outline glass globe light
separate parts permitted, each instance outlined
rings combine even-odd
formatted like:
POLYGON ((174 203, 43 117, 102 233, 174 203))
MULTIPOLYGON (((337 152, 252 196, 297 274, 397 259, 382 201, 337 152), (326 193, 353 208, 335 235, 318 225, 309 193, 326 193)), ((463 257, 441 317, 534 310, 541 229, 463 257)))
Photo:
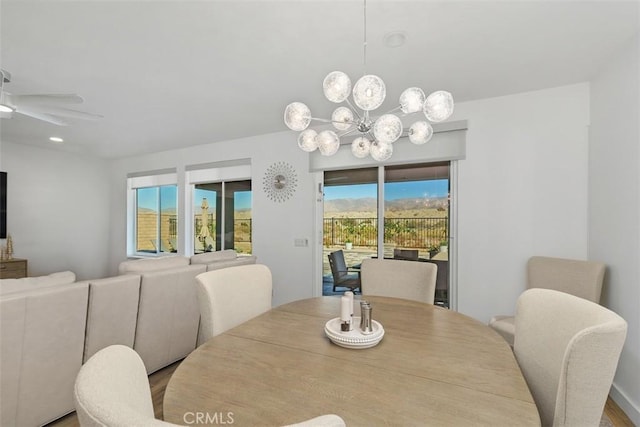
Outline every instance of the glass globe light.
POLYGON ((432 138, 433 134, 433 128, 428 122, 424 121, 419 121, 412 124, 409 130, 409 139, 413 144, 420 145, 424 144, 432 138))
POLYGON ((370 154, 371 142, 367 138, 363 137, 358 137, 353 140, 351 148, 353 155, 358 158, 362 158, 366 157, 370 154))
POLYGON ((374 110, 382 104, 386 95, 386 88, 382 79, 374 75, 365 75, 357 81, 353 88, 353 96, 355 104, 364 111, 369 111, 374 110))
POLYGON ((345 130, 349 129, 352 125, 354 117, 353 112, 349 108, 345 107, 338 107, 333 113, 331 119, 335 128, 339 130, 345 130))
POLYGON ((411 87, 402 92, 399 99, 401 110, 403 113, 408 114, 417 112, 421 110, 425 101, 426 97, 422 89, 415 87, 411 87))
POLYGON ((444 121, 452 115, 454 108, 454 103, 452 95, 448 92, 444 91, 437 91, 430 94, 425 101, 423 107, 423 111, 428 120, 435 123, 444 121))
POLYGON ((318 148, 318 143, 316 138, 318 133, 312 129, 307 129, 299 134, 298 141, 298 145, 303 151, 307 152, 311 152, 318 148))
POLYGON ((319 133, 316 138, 318 145, 318 147, 322 155, 326 156, 330 156, 335 154, 338 150, 340 146, 339 138, 335 132, 330 130, 326 130, 319 133))
POLYGON ((311 119, 311 113, 309 108, 304 104, 300 102, 294 102, 285 107, 284 117, 284 121, 287 126, 292 130, 296 131, 300 131, 304 130, 309 126, 311 119))
POLYGON ((401 136, 403 128, 401 120, 396 115, 390 114, 385 114, 377 119, 373 127, 373 131, 374 135, 378 141, 389 144, 394 142, 401 136))
POLYGON ((330 101, 336 103, 341 103, 347 98, 351 90, 351 81, 347 74, 339 71, 333 71, 326 76, 323 82, 323 90, 326 98, 330 101))
POLYGON ((371 145, 370 152, 372 158, 377 161, 383 161, 388 160, 392 156, 393 152, 393 144, 383 143, 378 141, 374 141, 371 145))

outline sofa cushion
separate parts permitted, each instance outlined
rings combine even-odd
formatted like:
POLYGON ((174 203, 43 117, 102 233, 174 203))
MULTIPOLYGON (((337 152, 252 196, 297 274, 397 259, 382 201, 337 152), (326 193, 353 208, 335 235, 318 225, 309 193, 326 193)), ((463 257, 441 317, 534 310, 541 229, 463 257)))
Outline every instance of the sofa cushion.
POLYGON ((235 250, 231 249, 226 250, 210 252, 194 255, 191 258, 191 264, 208 264, 214 262, 234 260, 237 258, 237 254, 235 250))
POLYGON ((82 363, 88 295, 88 284, 75 282, 71 284, 44 288, 5 297, 0 301, 2 326, 2 397, 0 401, 1 425, 27 426, 44 425, 74 410, 73 393, 73 383, 82 363), (17 344, 16 340, 20 341, 21 349, 19 366, 13 366, 16 355, 9 352, 10 348, 5 348, 4 343, 17 344), (17 377, 13 373, 5 379, 5 373, 13 372, 18 371, 17 377), (4 316, 18 316, 9 319, 4 316), (19 386, 15 388, 16 378, 19 386))
POLYGON ((190 265, 184 267, 163 271, 145 273, 141 275, 140 292, 140 299, 134 344, 134 348, 143 361, 149 374, 187 356, 196 347, 200 314, 197 300, 195 277, 206 270, 206 265, 190 265))
POLYGON ((119 274, 134 273, 141 273, 153 271, 162 270, 179 267, 188 266, 190 262, 189 258, 180 256, 166 256, 168 257, 152 258, 138 259, 121 262, 119 265, 119 274))
POLYGON ((63 285, 74 283, 76 279, 76 274, 68 270, 63 272, 57 272, 45 276, 31 277, 16 279, 4 279, 0 280, 0 295, 5 295, 9 293, 24 291, 37 287, 42 288, 50 286, 63 285))
POLYGON ((235 259, 231 260, 226 260, 207 264, 207 271, 217 270, 219 269, 238 266, 242 265, 255 264, 257 259, 257 256, 240 256, 235 259))
POLYGON ((138 309, 140 284, 140 276, 131 274, 89 281, 89 298, 83 360, 85 362, 98 351, 110 345, 119 344, 133 347, 138 309))

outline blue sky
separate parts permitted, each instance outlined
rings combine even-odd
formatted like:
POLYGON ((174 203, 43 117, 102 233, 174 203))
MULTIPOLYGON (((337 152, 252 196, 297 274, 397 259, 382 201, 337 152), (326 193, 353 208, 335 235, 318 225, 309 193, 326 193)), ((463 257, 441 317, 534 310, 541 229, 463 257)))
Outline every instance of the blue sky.
MULTIPOLYGON (((138 207, 149 209, 157 211, 158 197, 157 187, 150 187, 148 188, 138 188, 137 195, 138 207)), ((162 186, 160 189, 160 194, 162 202, 161 210, 172 209, 176 209, 176 202, 177 186, 162 186)))
MULTIPOLYGON (((200 207, 202 203, 202 198, 206 198, 209 206, 209 212, 215 211, 216 203, 215 192, 208 190, 195 189, 194 196, 194 212, 200 212, 200 207)), ((252 200, 251 195, 251 191, 237 191, 234 193, 235 207, 236 210, 245 209, 250 209, 252 200)))
MULTIPOLYGON (((445 197, 448 193, 448 180, 433 180, 385 183, 385 200, 391 200, 410 198, 428 198, 445 197)), ((325 200, 332 200, 346 198, 358 198, 377 197, 376 184, 359 184, 357 185, 329 186, 324 188, 325 200)), ((156 210, 157 206, 157 194, 156 187, 138 189, 138 207, 156 210)), ((162 186, 161 191, 162 209, 176 209, 176 186, 162 186)), ((215 197, 212 191, 196 189, 194 193, 194 212, 199 212, 203 196, 206 197, 209 205, 209 211, 215 210, 215 197)), ((235 192, 235 209, 251 209, 251 191, 235 192)))
MULTIPOLYGON (((410 198, 427 198, 446 197, 448 193, 448 179, 436 180, 403 182, 385 183, 385 200, 392 200, 410 198)), ((376 184, 359 184, 355 185, 331 186, 324 187, 325 200, 331 200, 347 198, 358 198, 377 197, 377 188, 376 184)))
MULTIPOLYGON (((157 210, 157 192, 155 187, 138 189, 137 195, 139 207, 153 210, 157 210)), ((177 190, 175 186, 161 186, 161 190, 162 210, 176 208, 176 194, 177 190)), ((194 212, 199 212, 203 197, 207 198, 210 212, 215 209, 216 203, 214 192, 204 190, 196 189, 194 195, 194 204, 195 208, 194 212)), ((247 209, 251 208, 251 191, 235 192, 235 209, 247 209)))

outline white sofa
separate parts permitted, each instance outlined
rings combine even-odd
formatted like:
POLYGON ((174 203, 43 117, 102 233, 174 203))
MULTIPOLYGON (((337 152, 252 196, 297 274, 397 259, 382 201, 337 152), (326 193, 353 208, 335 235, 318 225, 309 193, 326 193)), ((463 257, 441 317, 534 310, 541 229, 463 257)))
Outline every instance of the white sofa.
MULTIPOLYGON (((82 364, 85 338, 85 329, 89 288, 88 283, 61 283, 60 276, 65 276, 58 274, 51 277, 21 279, 24 283, 9 281, 0 285, 0 368, 0 426, 37 426, 49 422, 74 410, 72 390, 75 378, 82 364), (24 289, 15 289, 21 285, 24 289)), ((76 276, 71 273, 74 281, 76 276)))
POLYGON ((0 426, 40 426, 74 411, 72 394, 74 382, 81 365, 100 349, 117 343, 134 348, 143 359, 147 372, 151 373, 185 357, 196 347, 200 317, 196 294, 195 276, 207 270, 256 262, 255 256, 236 256, 235 250, 197 255, 191 258, 178 256, 124 261, 119 266, 120 276, 77 282, 73 272, 54 273, 47 276, 0 280, 0 426))
POLYGON ((235 250, 231 249, 213 252, 208 252, 191 256, 190 260, 191 264, 202 264, 206 265, 207 271, 217 270, 218 269, 242 265, 255 264, 257 260, 256 256, 252 255, 238 255, 235 250))
POLYGON ((122 262, 119 267, 119 273, 140 274, 140 299, 138 307, 136 330, 133 347, 143 360, 149 374, 185 357, 196 347, 199 323, 199 310, 196 293, 195 276, 207 270, 205 265, 190 265, 190 259, 186 257, 174 256, 162 258, 134 260, 122 262))

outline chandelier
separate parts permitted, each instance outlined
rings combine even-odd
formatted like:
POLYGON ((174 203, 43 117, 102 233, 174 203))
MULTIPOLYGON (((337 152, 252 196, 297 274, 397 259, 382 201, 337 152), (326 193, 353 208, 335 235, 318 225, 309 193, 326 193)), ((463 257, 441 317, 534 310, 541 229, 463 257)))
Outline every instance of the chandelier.
MULTIPOLYGON (((433 135, 432 123, 442 122, 450 117, 453 112, 454 104, 452 95, 444 90, 436 91, 427 96, 421 88, 411 87, 403 91, 399 98, 399 105, 381 116, 373 117, 370 113, 381 106, 386 96, 386 88, 382 79, 375 75, 365 74, 353 85, 348 75, 340 71, 333 71, 326 76, 323 82, 323 91, 326 98, 333 103, 347 105, 337 107, 333 112, 330 119, 314 118, 308 106, 300 102, 293 102, 285 108, 284 121, 289 129, 301 132, 298 137, 298 146, 307 153, 318 149, 323 156, 335 155, 340 146, 340 138, 351 135, 358 135, 351 143, 352 154, 358 158, 364 158, 370 155, 376 161, 387 161, 393 155, 393 143, 403 136, 407 136, 413 144, 420 145, 427 143, 433 135), (420 120, 413 123, 405 133, 401 118, 421 111, 428 121, 420 120), (312 121, 331 123, 336 130, 325 130, 318 132, 308 128, 312 121)), ((364 0, 364 62, 366 65, 366 0, 364 0)))

